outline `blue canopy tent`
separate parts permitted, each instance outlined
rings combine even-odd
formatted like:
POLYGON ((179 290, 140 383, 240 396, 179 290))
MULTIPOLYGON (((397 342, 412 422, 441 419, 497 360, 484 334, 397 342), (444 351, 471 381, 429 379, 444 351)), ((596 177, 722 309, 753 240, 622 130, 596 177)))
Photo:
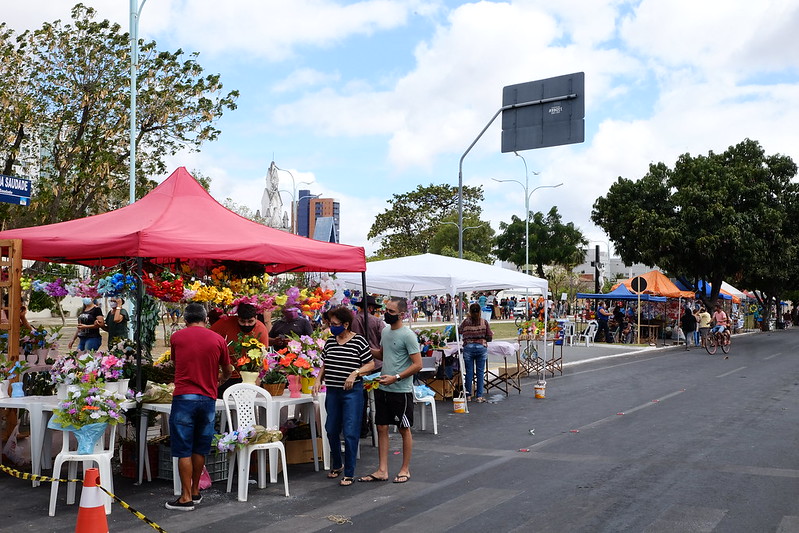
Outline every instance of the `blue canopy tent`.
MULTIPOLYGON (((629 290, 624 284, 620 285, 613 291, 603 294, 578 293, 575 297, 585 299, 597 299, 620 300, 639 300, 639 295, 629 290)), ((666 302, 667 298, 660 296, 656 296, 648 294, 640 294, 640 301, 651 302, 666 302)))
MULTIPOLYGON (((712 286, 703 280, 698 281, 698 290, 696 291, 697 295, 701 294, 706 298, 710 297, 712 286)), ((684 278, 676 278, 675 285, 682 290, 693 291, 694 289, 685 282, 684 278)), ((718 298, 724 300, 732 300, 732 295, 728 294, 722 290, 718 293, 718 298)))

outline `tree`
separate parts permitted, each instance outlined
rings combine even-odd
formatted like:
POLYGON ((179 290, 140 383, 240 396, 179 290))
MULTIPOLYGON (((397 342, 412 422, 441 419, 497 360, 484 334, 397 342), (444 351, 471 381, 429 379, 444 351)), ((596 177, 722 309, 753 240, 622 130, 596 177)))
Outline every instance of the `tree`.
MULTIPOLYGON (((129 35, 107 20, 95 21, 95 10, 78 3, 72 10, 73 24, 46 23, 36 31, 23 33, 15 38, 12 31, 0 25, 0 101, 11 104, 0 106, 0 158, 3 174, 15 174, 34 178, 32 199, 29 206, 0 205, 0 214, 7 228, 51 223, 104 212, 127 203, 129 194, 129 35), (26 157, 25 147, 35 155, 26 157)), ((166 172, 165 157, 184 149, 198 149, 204 142, 216 139, 220 132, 214 125, 226 109, 235 109, 236 90, 224 95, 219 75, 205 75, 194 54, 185 59, 182 49, 172 52, 158 51, 154 42, 142 43, 138 74, 137 109, 137 165, 136 186, 139 197, 155 185, 146 177, 166 172)))
POLYGON ((538 277, 545 277, 544 265, 560 265, 570 270, 584 260, 584 249, 588 243, 580 230, 571 222, 564 224, 556 206, 552 206, 546 217, 542 212, 530 213, 529 230, 529 247, 525 247, 525 220, 513 215, 510 223, 500 222, 500 233, 495 240, 495 254, 500 259, 509 261, 521 268, 525 268, 525 256, 529 249, 530 265, 535 265, 538 277))
MULTIPOLYGON (((393 195, 388 208, 377 216, 367 235, 368 239, 381 238, 381 245, 376 255, 381 258, 391 258, 430 252, 430 241, 437 232, 440 221, 449 220, 457 213, 458 199, 458 188, 446 184, 438 185, 431 184, 427 186, 418 185, 416 189, 408 193, 393 195)), ((483 200, 482 187, 463 186, 463 205, 464 215, 479 217, 480 211, 479 202, 483 200)))
MULTIPOLYGON (((465 259, 489 264, 493 263, 492 244, 495 232, 488 222, 480 220, 478 216, 470 214, 464 214, 463 221, 464 230, 463 237, 463 258, 465 259)), ((450 257, 458 257, 458 235, 457 216, 453 216, 448 220, 443 220, 436 225, 434 234, 429 243, 429 252, 450 257)))
POLYGON ((663 163, 652 164, 647 174, 637 182, 618 177, 606 196, 595 201, 591 219, 606 232, 625 263, 657 264, 674 275, 682 275, 696 284, 702 279, 712 284, 712 293, 705 303, 710 306, 715 304, 722 281, 750 283, 750 288, 773 292, 778 290, 779 278, 784 283, 792 261, 796 260, 796 236, 788 224, 795 219, 799 187, 791 181, 798 171, 796 165, 788 156, 766 156, 758 142, 747 139, 721 153, 694 157, 689 154, 680 156, 672 169, 663 163))

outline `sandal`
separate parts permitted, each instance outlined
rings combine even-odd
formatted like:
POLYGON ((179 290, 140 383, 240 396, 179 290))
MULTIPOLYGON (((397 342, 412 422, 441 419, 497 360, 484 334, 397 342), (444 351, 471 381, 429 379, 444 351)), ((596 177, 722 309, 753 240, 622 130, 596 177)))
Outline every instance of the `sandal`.
POLYGON ((478 397, 476 400, 477 403, 485 403, 486 401, 487 400, 483 397, 478 397))
POLYGON ((339 467, 341 468, 335 468, 331 469, 329 473, 327 474, 327 478, 332 479, 338 478, 341 475, 343 471, 343 467, 339 467))
POLYGON ((349 486, 353 484, 354 483, 354 479, 355 478, 346 476, 342 478, 342 479, 339 483, 340 486, 349 486))

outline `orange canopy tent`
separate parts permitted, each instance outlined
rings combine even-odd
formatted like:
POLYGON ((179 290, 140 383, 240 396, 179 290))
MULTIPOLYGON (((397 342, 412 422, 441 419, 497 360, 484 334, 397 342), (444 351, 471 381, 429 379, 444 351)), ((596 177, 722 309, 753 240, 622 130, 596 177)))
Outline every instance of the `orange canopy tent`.
MULTIPOLYGON (((695 298, 695 294, 691 291, 685 291, 681 290, 661 272, 657 270, 653 270, 639 276, 647 281, 647 287, 643 294, 649 294, 671 298, 686 298, 691 299, 695 298)), ((632 290, 631 284, 633 277, 620 282, 613 287, 615 290, 619 285, 623 285, 632 290)))

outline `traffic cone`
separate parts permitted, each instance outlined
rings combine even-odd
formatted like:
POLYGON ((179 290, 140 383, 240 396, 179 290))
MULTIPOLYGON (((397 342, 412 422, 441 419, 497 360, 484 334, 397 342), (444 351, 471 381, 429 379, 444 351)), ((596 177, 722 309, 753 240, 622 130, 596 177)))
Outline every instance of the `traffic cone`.
POLYGON ((108 533, 109 531, 105 510, 104 499, 100 490, 97 486, 100 484, 99 469, 95 468, 90 468, 85 471, 75 533, 108 533))

